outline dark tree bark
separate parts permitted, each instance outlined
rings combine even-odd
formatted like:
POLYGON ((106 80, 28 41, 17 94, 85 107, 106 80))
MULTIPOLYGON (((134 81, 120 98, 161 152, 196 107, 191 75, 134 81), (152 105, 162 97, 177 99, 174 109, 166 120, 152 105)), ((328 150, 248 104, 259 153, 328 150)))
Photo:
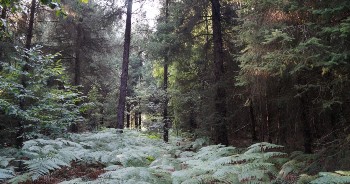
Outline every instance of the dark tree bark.
POLYGON ((127 103, 126 106, 126 112, 127 110, 126 119, 126 128, 130 128, 130 103, 127 103))
POLYGON ((142 119, 141 116, 142 114, 139 110, 138 115, 138 126, 140 130, 141 128, 142 119))
POLYGON ((138 113, 136 110, 134 113, 134 121, 135 129, 139 129, 138 120, 138 113))
POLYGON ((74 85, 77 86, 81 85, 81 58, 80 60, 82 41, 83 32, 82 28, 81 21, 80 19, 76 26, 77 35, 76 40, 75 51, 75 55, 74 72, 74 85))
MULTIPOLYGON (((5 20, 7 16, 7 7, 5 6, 4 5, 1 11, 1 19, 5 20)), ((1 45, 0 50, 0 62, 2 62, 2 58, 3 60, 5 54, 4 53, 4 49, 1 45)), ((5 34, 6 29, 5 25, 4 25, 0 27, 0 32, 4 32, 5 34)), ((0 40, 1 42, 3 38, 2 35, 4 34, 1 34, 0 36, 0 40)), ((2 66, 0 64, 0 71, 2 70, 2 66)))
MULTIPOLYGON (((163 85, 163 89, 165 93, 164 105, 163 114, 163 120, 164 124, 163 129, 163 138, 164 142, 168 142, 169 140, 169 127, 168 108, 168 101, 169 101, 167 93, 168 85, 168 61, 169 63, 168 49, 166 49, 166 52, 164 58, 164 74, 163 79, 164 77, 163 85)), ((165 3, 165 23, 168 23, 169 11, 169 0, 166 0, 165 3)))
POLYGON ((123 129, 124 127, 124 121, 125 107, 127 91, 128 70, 129 60, 130 50, 131 30, 131 23, 132 5, 133 1, 132 0, 128 0, 127 9, 127 13, 126 24, 124 40, 124 50, 123 55, 122 72, 120 81, 119 94, 119 101, 117 111, 117 128, 119 129, 123 129))
MULTIPOLYGON (((302 91, 302 89, 300 89, 299 91, 298 89, 299 96, 300 114, 300 118, 301 126, 303 130, 304 146, 304 152, 308 154, 311 154, 312 152, 312 142, 313 142, 311 130, 311 126, 309 118, 308 118, 310 113, 309 109, 308 96, 308 92, 306 91, 302 91)), ((299 76, 297 82, 302 85, 302 84, 306 84, 306 81, 299 76)))
POLYGON ((215 133, 216 135, 215 140, 216 144, 228 145, 228 137, 227 128, 226 115, 227 111, 226 104, 226 92, 225 87, 223 83, 223 77, 225 72, 224 69, 223 46, 222 32, 221 27, 221 21, 220 4, 219 0, 211 0, 212 8, 212 27, 213 31, 214 53, 214 70, 216 86, 215 103, 216 117, 216 121, 214 127, 215 133))
POLYGON ((265 92, 265 103, 266 119, 266 127, 267 141, 271 143, 272 143, 271 130, 271 124, 272 126, 271 119, 271 114, 269 106, 269 102, 267 92, 265 92))
POLYGON ((304 144, 304 152, 308 154, 311 154, 312 152, 312 143, 311 126, 308 117, 309 111, 307 101, 307 96, 306 94, 302 94, 300 98, 299 97, 300 101, 301 121, 303 130, 304 144))
POLYGON ((27 31, 26 41, 25 44, 25 48, 29 50, 31 47, 33 34, 34 20, 36 8, 36 0, 32 0, 31 3, 30 14, 29 25, 27 31))
POLYGON ((250 101, 248 103, 249 107, 249 114, 251 122, 251 130, 252 138, 252 142, 257 142, 258 140, 258 138, 256 132, 256 122, 254 112, 253 102, 251 98, 247 99, 250 101))

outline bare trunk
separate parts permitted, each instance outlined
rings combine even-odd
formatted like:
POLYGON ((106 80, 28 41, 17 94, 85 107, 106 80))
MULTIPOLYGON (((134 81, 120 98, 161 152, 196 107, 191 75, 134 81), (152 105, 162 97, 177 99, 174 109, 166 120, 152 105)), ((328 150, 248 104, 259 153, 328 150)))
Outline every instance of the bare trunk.
POLYGON ((126 119, 126 128, 130 128, 130 103, 127 103, 126 106, 126 112, 127 110, 126 119))
POLYGON ((125 107, 127 91, 128 70, 129 60, 130 51, 131 31, 131 21, 132 5, 133 1, 132 0, 128 0, 127 11, 126 26, 125 31, 124 46, 123 59, 122 68, 122 72, 120 81, 119 96, 119 101, 117 111, 117 128, 119 129, 123 129, 124 127, 124 121, 125 107))
POLYGON ((81 85, 81 59, 80 59, 82 36, 82 26, 80 22, 79 21, 76 28, 77 34, 75 49, 75 57, 74 74, 74 85, 77 86, 81 85))
POLYGON ((224 70, 223 47, 222 33, 221 26, 221 21, 220 4, 219 0, 211 0, 212 8, 212 27, 213 31, 214 53, 214 63, 215 65, 214 70, 216 86, 215 105, 216 112, 215 133, 216 134, 215 141, 218 144, 228 145, 228 138, 226 118, 226 111, 227 113, 226 104, 226 92, 225 87, 223 83, 223 77, 225 72, 224 70))
POLYGON ((252 98, 247 99, 249 100, 249 111, 251 123, 251 130, 252 138, 252 142, 257 142, 258 140, 256 132, 256 122, 254 112, 254 110, 252 98))
POLYGON ((32 0, 31 4, 30 13, 29 25, 28 27, 26 39, 25 48, 29 50, 31 47, 33 34, 34 20, 36 8, 36 0, 32 0))
MULTIPOLYGON (((169 128, 168 109, 168 101, 169 101, 167 93, 168 85, 168 61, 169 63, 168 51, 166 51, 166 54, 164 58, 164 74, 163 79, 164 77, 163 85, 163 89, 165 93, 164 105, 163 114, 163 120, 164 124, 163 131, 163 138, 164 142, 168 142, 169 138, 169 128)), ((165 5, 165 23, 168 23, 168 19, 169 15, 168 11, 169 5, 169 0, 166 0, 165 5)))
POLYGON ((138 123, 138 113, 136 110, 134 113, 134 121, 135 129, 138 129, 139 128, 138 123))
MULTIPOLYGON (((5 20, 7 16, 7 8, 8 7, 4 6, 1 11, 1 19, 5 20)), ((4 52, 4 48, 2 47, 0 47, 0 62, 4 62, 2 61, 5 55, 4 52)), ((0 38, 1 42, 3 38, 2 36, 6 34, 4 34, 6 30, 6 28, 4 24, 2 27, 1 25, 0 32, 2 32, 4 33, 1 33, 0 38)), ((0 65, 0 72, 2 69, 2 65, 0 65)))
POLYGON ((142 113, 140 112, 138 112, 138 121, 139 119, 138 124, 139 129, 141 129, 142 118, 141 117, 142 113))
POLYGON ((268 99, 267 92, 265 94, 265 103, 266 119, 266 125, 267 141, 271 143, 272 143, 271 130, 270 131, 271 127, 271 114, 270 112, 268 99))
MULTIPOLYGON (((309 113, 309 105, 307 99, 308 101, 308 92, 306 91, 298 90, 298 92, 300 95, 299 100, 300 108, 299 108, 301 112, 300 119, 302 126, 303 130, 304 146, 304 152, 308 154, 312 153, 312 141, 313 143, 311 132, 311 126, 309 118, 308 119, 309 113)), ((305 83, 304 79, 300 79, 300 77, 299 76, 298 83, 301 84, 305 84, 305 83)))
POLYGON ((312 139, 310 121, 309 123, 308 115, 309 113, 307 101, 306 102, 307 96, 302 95, 300 98, 300 103, 301 117, 301 121, 303 130, 304 144, 304 152, 310 154, 308 153, 312 153, 312 139))

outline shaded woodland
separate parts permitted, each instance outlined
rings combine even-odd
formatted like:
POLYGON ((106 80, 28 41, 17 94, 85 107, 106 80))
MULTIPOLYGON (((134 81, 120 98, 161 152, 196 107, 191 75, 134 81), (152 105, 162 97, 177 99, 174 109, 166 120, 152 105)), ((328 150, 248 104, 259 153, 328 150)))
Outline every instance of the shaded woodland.
POLYGON ((186 137, 191 140, 205 139, 207 144, 230 146, 242 148, 266 142, 266 150, 284 147, 283 152, 289 153, 299 150, 306 154, 318 154, 317 161, 307 172, 313 174, 323 171, 350 170, 349 151, 350 117, 350 0, 312 0, 308 1, 292 0, 161 0, 157 1, 137 0, 0 0, 0 147, 21 149, 26 141, 37 139, 55 139, 73 133, 91 132, 117 127, 120 133, 132 129, 145 132, 171 143, 172 136, 186 137), (159 15, 153 19, 147 18, 147 11, 157 10, 146 8, 148 3, 160 6, 159 15))

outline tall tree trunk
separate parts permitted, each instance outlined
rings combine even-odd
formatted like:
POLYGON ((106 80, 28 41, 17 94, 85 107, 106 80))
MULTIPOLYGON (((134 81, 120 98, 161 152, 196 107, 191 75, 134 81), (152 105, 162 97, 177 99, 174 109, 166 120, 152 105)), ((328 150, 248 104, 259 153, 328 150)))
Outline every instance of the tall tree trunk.
POLYGON ((312 153, 312 143, 311 126, 308 117, 309 111, 307 102, 307 98, 306 94, 302 94, 302 95, 300 98, 300 103, 301 117, 301 121, 303 130, 304 144, 304 152, 308 154, 312 153))
POLYGON ((133 1, 132 0, 128 0, 127 9, 127 13, 126 24, 124 40, 124 50, 123 55, 122 72, 120 81, 119 94, 119 101, 117 111, 117 128, 119 129, 123 129, 124 127, 124 115, 127 91, 128 70, 129 60, 130 51, 131 31, 131 23, 132 5, 133 1))
POLYGON ((140 110, 138 113, 138 121, 139 119, 138 124, 139 129, 141 129, 142 118, 141 117, 142 114, 140 110))
MULTIPOLYGON (((165 93, 164 105, 163 114, 163 123, 164 121, 163 130, 163 138, 164 142, 168 142, 169 138, 168 131, 169 131, 169 127, 168 108, 168 101, 169 101, 167 93, 168 85, 168 64, 169 60, 168 53, 168 49, 166 49, 166 53, 164 57, 164 64, 163 89, 165 93)), ((168 23, 169 11, 169 0, 166 0, 165 3, 165 21, 166 25, 168 23)))
MULTIPOLYGON (((299 102, 300 108, 299 108, 301 112, 300 116, 300 120, 302 125, 304 142, 304 152, 308 154, 312 153, 312 143, 313 141, 311 133, 311 126, 309 118, 309 109, 308 96, 308 92, 306 91, 298 90, 299 96, 299 102)), ((299 76, 298 80, 298 84, 306 84, 305 79, 301 79, 301 76, 299 76)))
POLYGON ((252 138, 252 142, 257 142, 258 140, 256 132, 256 122, 254 112, 254 108, 252 98, 247 99, 250 101, 248 103, 249 107, 249 112, 251 123, 251 130, 252 138))
POLYGON ((126 112, 127 110, 126 119, 126 128, 130 128, 130 105, 131 107, 130 103, 126 103, 126 112))
MULTIPOLYGON (((4 5, 1 11, 1 19, 6 20, 7 14, 7 9, 6 5, 4 5)), ((6 30, 5 24, 4 26, 3 24, 0 28, 0 34, 1 32, 0 39, 0 41, 4 41, 1 39, 3 39, 2 35, 4 35, 6 30), (2 31, 4 33, 1 33, 2 31)), ((2 61, 5 55, 4 53, 4 49, 3 46, 0 46, 0 62, 4 62, 2 61)), ((0 72, 2 69, 2 65, 0 65, 0 72)))
POLYGON ((33 34, 34 20, 36 8, 36 0, 32 0, 31 4, 30 13, 29 25, 27 31, 26 41, 25 44, 25 48, 29 50, 31 47, 33 34))
POLYGON ((80 60, 81 51, 82 35, 82 28, 81 21, 80 19, 76 26, 77 35, 76 40, 75 51, 75 55, 74 72, 74 85, 77 86, 81 85, 81 58, 80 60))
MULTIPOLYGON (((28 51, 31 48, 32 42, 34 23, 35 14, 36 8, 36 0, 32 0, 31 3, 30 14, 29 21, 26 38, 25 47, 28 51)), ((16 141, 16 145, 19 149, 23 146, 24 138, 24 132, 25 134, 24 127, 24 120, 19 120, 16 135, 17 136, 16 141)), ((21 83, 23 87, 23 92, 22 90, 21 94, 25 95, 25 88, 27 88, 27 83, 28 79, 24 74, 21 78, 21 83)), ((28 72, 30 69, 30 67, 28 55, 26 55, 25 59, 26 63, 23 67, 23 72, 28 72)), ((19 105, 21 110, 25 110, 27 105, 26 99, 23 98, 25 97, 21 97, 19 105)))
POLYGON ((134 123, 136 131, 138 128, 139 130, 138 121, 138 113, 136 110, 134 113, 134 123))
POLYGON ((223 83, 223 77, 225 72, 224 70, 223 47, 222 33, 221 26, 221 21, 220 4, 219 0, 211 0, 212 8, 212 27, 213 31, 214 53, 214 63, 215 65, 214 70, 216 86, 215 103, 216 114, 215 131, 216 136, 214 141, 218 144, 228 145, 228 138, 226 118, 226 111, 227 113, 226 104, 226 92, 225 87, 223 83))
POLYGON ((272 143, 271 128, 272 123, 271 122, 271 114, 269 106, 269 102, 267 92, 265 92, 265 103, 266 119, 266 127, 267 141, 271 143, 272 143))

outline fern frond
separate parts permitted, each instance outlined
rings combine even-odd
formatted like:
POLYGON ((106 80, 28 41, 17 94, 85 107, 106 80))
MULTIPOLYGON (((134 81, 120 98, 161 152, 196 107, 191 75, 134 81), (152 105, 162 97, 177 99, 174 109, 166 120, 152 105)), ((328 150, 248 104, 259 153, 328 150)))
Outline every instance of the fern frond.
POLYGON ((32 179, 35 180, 39 177, 43 175, 47 174, 51 171, 56 169, 60 169, 63 166, 69 166, 69 163, 64 162, 63 160, 58 158, 52 157, 46 157, 44 158, 38 158, 24 161, 24 162, 27 166, 32 174, 32 179))
POLYGON ((207 172, 203 170, 199 169, 185 169, 187 170, 182 170, 173 172, 171 176, 173 184, 180 184, 185 181, 191 178, 201 175, 206 174, 207 172))
POLYGON ((186 180, 181 183, 182 184, 200 184, 209 183, 213 183, 218 180, 215 178, 210 174, 203 174, 198 176, 197 176, 186 180))
POLYGON ((7 169, 0 169, 0 181, 3 181, 14 177, 15 175, 14 171, 7 169))
POLYGON ((252 145, 248 147, 248 150, 244 153, 254 153, 263 152, 273 149, 278 149, 283 148, 283 146, 269 143, 267 142, 260 142, 262 143, 257 143, 252 145))
POLYGON ((324 172, 319 173, 319 174, 321 177, 314 180, 309 183, 314 184, 346 184, 350 183, 350 176, 344 176, 336 173, 324 172))

